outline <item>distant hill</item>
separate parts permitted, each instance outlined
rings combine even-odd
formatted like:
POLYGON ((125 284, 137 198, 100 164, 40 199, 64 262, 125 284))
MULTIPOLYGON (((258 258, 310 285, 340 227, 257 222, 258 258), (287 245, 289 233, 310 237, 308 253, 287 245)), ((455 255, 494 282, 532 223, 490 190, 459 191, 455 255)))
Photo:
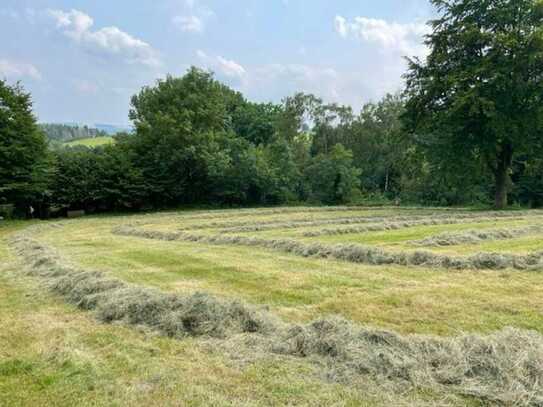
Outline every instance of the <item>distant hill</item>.
POLYGON ((95 128, 91 128, 86 125, 82 126, 67 124, 61 124, 45 123, 39 125, 40 127, 45 133, 48 139, 55 142, 63 143, 81 139, 100 137, 108 136, 109 135, 105 132, 95 128))
POLYGON ((78 139, 63 143, 64 146, 74 147, 77 146, 83 146, 92 148, 105 145, 114 143, 115 139, 109 135, 107 136, 101 136, 88 138, 78 139))
POLYGON ((133 128, 129 126, 122 126, 106 124, 95 124, 94 127, 99 130, 104 132, 110 135, 114 135, 121 132, 130 132, 134 129, 133 128))
POLYGON ((43 130, 50 141, 58 143, 70 143, 79 140, 84 140, 96 138, 103 139, 108 138, 121 132, 128 132, 132 131, 132 128, 128 126, 121 126, 106 124, 100 124, 90 125, 75 123, 43 123, 38 126, 43 130))

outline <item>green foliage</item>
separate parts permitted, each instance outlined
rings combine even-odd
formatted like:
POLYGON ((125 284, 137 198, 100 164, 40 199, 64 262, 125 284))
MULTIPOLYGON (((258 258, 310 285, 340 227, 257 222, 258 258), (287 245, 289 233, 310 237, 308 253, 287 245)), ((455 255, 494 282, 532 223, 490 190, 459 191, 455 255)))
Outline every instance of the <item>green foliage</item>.
POLYGON ((261 104, 243 101, 234 111, 232 115, 232 129, 235 134, 255 145, 266 144, 270 143, 275 133, 275 124, 281 111, 281 107, 271 103, 261 104))
POLYGON ((141 169, 151 194, 151 201, 156 205, 197 202, 206 200, 209 183, 209 168, 216 154, 215 141, 217 134, 225 131, 229 122, 227 99, 223 85, 214 80, 210 73, 193 68, 183 78, 168 77, 164 80, 158 81, 156 87, 146 87, 137 95, 133 97, 130 118, 134 121, 136 135, 130 144, 135 153, 134 157, 136 166, 141 169))
POLYGON ((406 168, 406 163, 409 151, 409 144, 403 141, 401 137, 402 133, 400 117, 404 109, 404 102, 398 95, 386 95, 381 101, 364 105, 360 114, 352 124, 346 147, 352 150, 355 162, 362 171, 362 186, 364 190, 378 192, 389 198, 396 198, 402 189, 401 180, 406 168))
POLYGON ((32 113, 32 107, 31 96, 25 92, 20 84, 10 85, 0 79, 0 203, 12 203, 18 206, 28 208, 29 205, 43 200, 48 180, 49 168, 46 139, 37 126, 35 118, 32 113))
POLYGON ((209 171, 212 200, 229 204, 260 203, 260 188, 257 170, 257 163, 256 148, 250 143, 244 139, 236 137, 232 134, 228 133, 218 138, 215 153, 209 163, 209 171))
POLYGON ((417 136, 418 142, 427 150, 432 161, 450 163, 449 174, 463 169, 465 164, 473 162, 488 166, 495 179, 495 205, 499 208, 506 206, 508 181, 514 156, 541 143, 543 78, 543 16, 540 2, 532 0, 491 0, 482 2, 478 0, 431 0, 439 12, 439 17, 432 22, 433 31, 427 38, 430 54, 426 61, 412 59, 407 77, 407 111, 404 117, 408 129, 417 136))
POLYGON ((514 164, 513 180, 514 186, 513 192, 512 194, 516 201, 523 205, 527 205, 533 207, 543 207, 543 159, 538 157, 532 158, 529 156, 519 157, 519 158, 514 164))
POLYGON ((353 157, 352 153, 344 148, 341 144, 336 144, 328 154, 320 154, 313 158, 312 162, 306 170, 305 174, 310 191, 310 199, 327 204, 336 204, 349 202, 356 196, 360 186, 360 170, 353 166, 353 157))
POLYGON ((51 187, 54 203, 76 209, 85 209, 89 211, 131 208, 137 208, 143 205, 146 194, 146 185, 143 177, 139 169, 135 168, 128 151, 122 146, 107 146, 103 148, 90 149, 84 148, 64 149, 56 152, 56 175, 51 187))

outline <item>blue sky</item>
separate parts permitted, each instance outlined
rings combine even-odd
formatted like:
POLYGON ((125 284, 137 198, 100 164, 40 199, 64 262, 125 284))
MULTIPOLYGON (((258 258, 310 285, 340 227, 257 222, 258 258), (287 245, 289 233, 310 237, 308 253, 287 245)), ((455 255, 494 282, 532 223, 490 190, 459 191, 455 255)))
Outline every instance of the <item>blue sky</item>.
POLYGON ((249 99, 259 101, 277 101, 298 91, 311 92, 327 101, 351 104, 357 111, 363 103, 401 88, 401 76, 405 69, 404 55, 424 56, 426 51, 421 41, 433 12, 428 0, 85 0, 1 0, 0 8, 0 76, 11 82, 20 80, 33 95, 35 110, 40 121, 127 124, 130 97, 141 88, 168 74, 181 76, 191 64, 212 70, 218 79, 243 92, 249 99))

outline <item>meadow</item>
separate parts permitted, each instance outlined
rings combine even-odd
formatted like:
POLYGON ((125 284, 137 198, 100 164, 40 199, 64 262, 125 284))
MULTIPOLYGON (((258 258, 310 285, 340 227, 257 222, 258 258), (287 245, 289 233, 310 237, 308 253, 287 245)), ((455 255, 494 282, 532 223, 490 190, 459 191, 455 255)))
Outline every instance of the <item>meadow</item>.
POLYGON ((99 136, 95 137, 92 137, 79 139, 71 141, 64 143, 65 146, 73 147, 76 146, 83 146, 92 148, 106 145, 114 143, 114 138, 109 136, 99 136))
POLYGON ((95 216, 70 220, 39 222, 0 222, 0 400, 1 406, 48 405, 207 405, 222 406, 317 405, 327 406, 436 405, 450 406, 511 405, 543 405, 543 211, 482 211, 458 209, 347 206, 178 211, 119 216, 95 216))

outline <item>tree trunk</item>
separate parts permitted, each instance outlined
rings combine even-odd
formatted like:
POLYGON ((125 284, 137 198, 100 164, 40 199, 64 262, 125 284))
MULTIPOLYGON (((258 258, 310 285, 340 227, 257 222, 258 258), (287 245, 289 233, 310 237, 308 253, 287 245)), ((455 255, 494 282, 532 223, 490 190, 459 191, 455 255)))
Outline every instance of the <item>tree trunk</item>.
POLYGON ((513 149, 510 143, 504 142, 501 146, 497 156, 497 164, 495 168, 495 209, 501 210, 507 207, 508 201, 508 197, 509 175, 512 164, 513 149))

